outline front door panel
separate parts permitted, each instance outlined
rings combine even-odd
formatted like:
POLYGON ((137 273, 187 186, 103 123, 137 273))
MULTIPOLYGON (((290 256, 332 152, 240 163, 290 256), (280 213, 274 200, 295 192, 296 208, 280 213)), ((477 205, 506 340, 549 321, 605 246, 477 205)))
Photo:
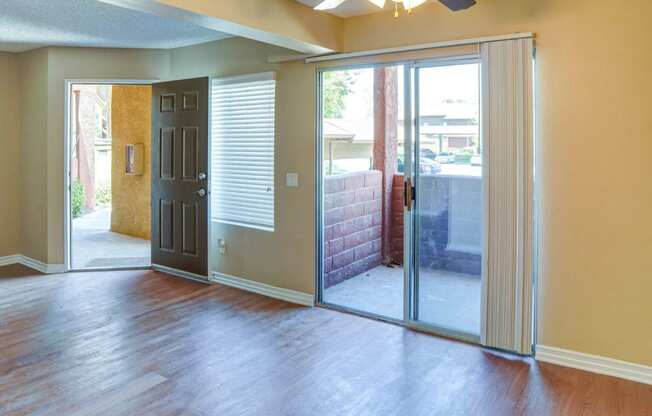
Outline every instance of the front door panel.
POLYGON ((208 170, 208 128, 209 78, 199 78, 154 84, 152 91, 152 137, 156 144, 152 148, 152 264, 158 265, 201 276, 207 276, 208 218, 207 174, 208 170))

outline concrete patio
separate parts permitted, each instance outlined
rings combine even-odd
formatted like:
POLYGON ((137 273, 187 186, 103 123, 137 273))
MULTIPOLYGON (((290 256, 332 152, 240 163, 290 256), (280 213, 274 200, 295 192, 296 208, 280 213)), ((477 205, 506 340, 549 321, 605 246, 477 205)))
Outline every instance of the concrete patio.
MULTIPOLYGON (((481 280, 479 276, 445 271, 420 269, 419 320, 427 324, 475 335, 479 335, 480 330, 481 280)), ((324 291, 324 300, 329 303, 397 319, 403 319, 403 267, 387 267, 382 265, 330 287, 324 291)))
POLYGON ((110 231, 111 213, 110 207, 103 207, 73 220, 72 239, 72 268, 77 269, 115 267, 136 267, 147 266, 151 265, 150 250, 150 241, 110 231))

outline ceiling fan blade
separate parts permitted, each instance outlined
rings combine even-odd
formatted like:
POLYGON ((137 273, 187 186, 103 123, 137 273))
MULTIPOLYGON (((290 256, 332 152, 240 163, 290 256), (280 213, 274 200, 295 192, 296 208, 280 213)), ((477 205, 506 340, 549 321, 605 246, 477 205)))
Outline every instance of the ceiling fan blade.
POLYGON ((375 5, 380 8, 384 8, 385 0, 368 0, 375 5))
POLYGON ((316 10, 328 10, 336 8, 346 0, 324 0, 316 6, 313 8, 316 10))
POLYGON ((476 0, 439 0, 440 2, 451 10, 453 11, 457 11, 467 9, 471 7, 476 4, 476 0))

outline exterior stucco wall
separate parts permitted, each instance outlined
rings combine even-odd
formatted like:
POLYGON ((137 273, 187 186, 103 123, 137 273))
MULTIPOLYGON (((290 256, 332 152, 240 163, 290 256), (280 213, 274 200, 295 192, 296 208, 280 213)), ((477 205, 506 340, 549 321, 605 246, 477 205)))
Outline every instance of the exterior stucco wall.
POLYGON ((151 176, 151 86, 116 86, 112 87, 111 119, 112 131, 112 154, 111 191, 112 197, 111 230, 120 233, 150 240, 151 232, 151 210, 150 206, 151 176), (126 144, 143 144, 143 175, 126 175, 125 170, 125 148, 126 144))

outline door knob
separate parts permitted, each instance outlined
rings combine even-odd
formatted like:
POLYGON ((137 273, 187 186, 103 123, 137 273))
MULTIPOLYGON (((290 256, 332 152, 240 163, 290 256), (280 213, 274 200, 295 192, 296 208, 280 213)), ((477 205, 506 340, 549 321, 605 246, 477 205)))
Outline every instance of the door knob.
POLYGON ((206 194, 206 190, 202 188, 197 191, 196 192, 197 195, 201 197, 204 197, 206 194))
POLYGON ((202 172, 201 171, 198 175, 198 179, 201 180, 205 180, 207 177, 206 173, 202 172))

